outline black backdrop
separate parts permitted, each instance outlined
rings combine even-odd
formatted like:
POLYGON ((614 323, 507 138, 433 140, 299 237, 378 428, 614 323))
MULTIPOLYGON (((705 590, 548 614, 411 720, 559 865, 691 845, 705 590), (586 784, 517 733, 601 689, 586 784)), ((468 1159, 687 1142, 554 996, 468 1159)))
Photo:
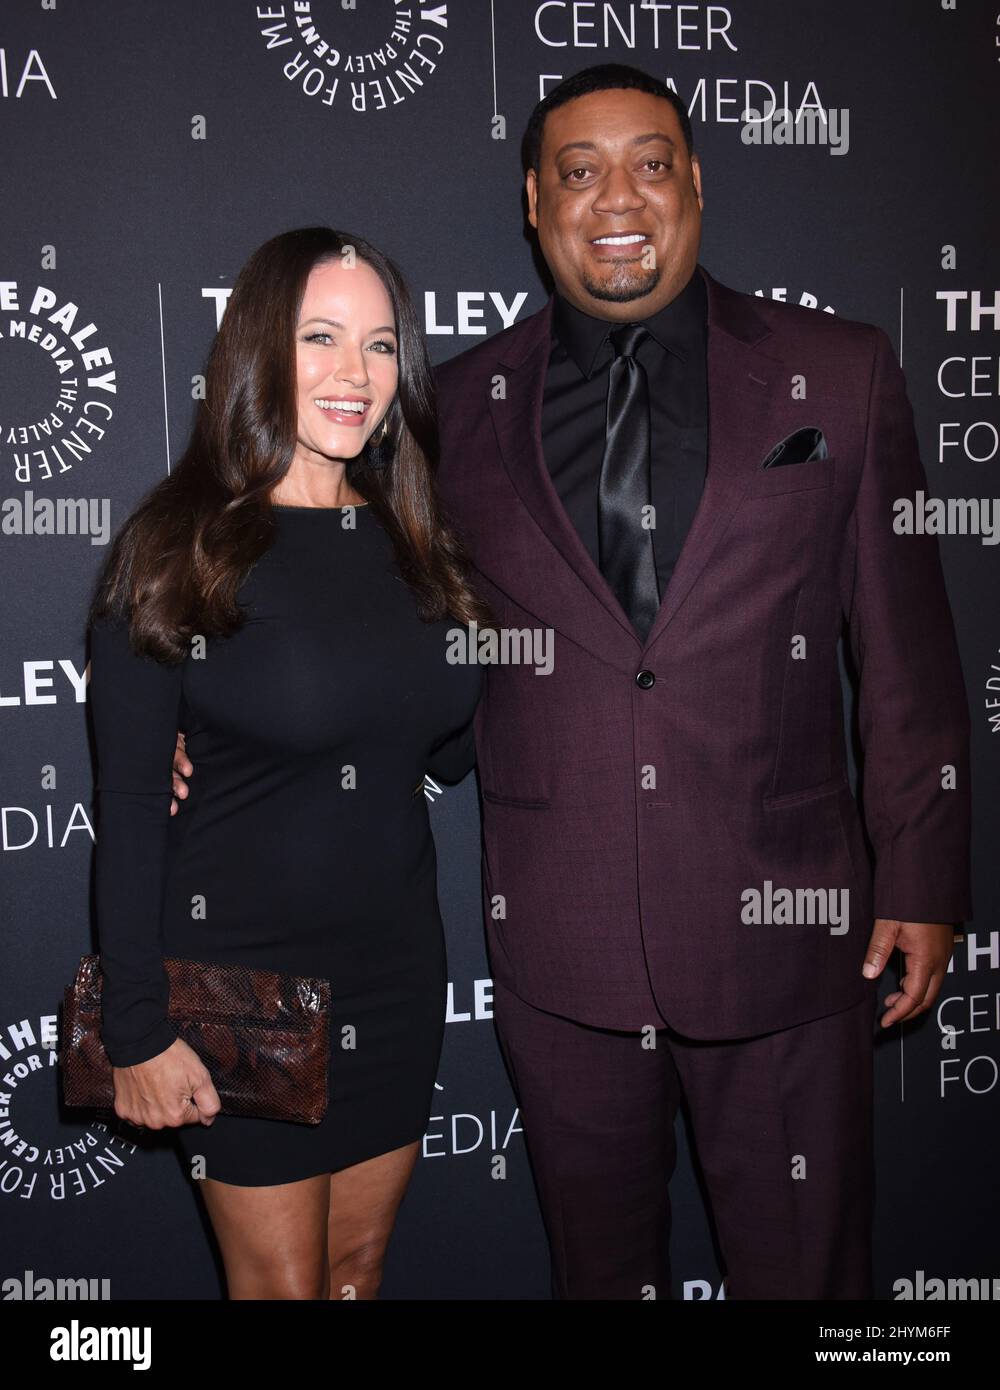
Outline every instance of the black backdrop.
MULTIPOLYGON (((61 990, 93 940, 89 905, 93 830, 83 614, 107 538, 182 449, 208 346, 236 272, 255 246, 282 229, 322 222, 369 237, 400 264, 423 311, 433 359, 444 360, 545 302, 523 212, 518 145, 531 105, 562 76, 606 59, 632 62, 672 82, 690 104, 706 191, 702 263, 727 284, 881 324, 901 352, 933 495, 982 498, 997 493, 1000 269, 996 253, 1000 14, 996 0, 732 0, 726 5, 530 0, 367 0, 257 5, 247 0, 4 0, 0 15, 3 212, 0 275, 0 700, 3 860, 0 1028, 0 1279, 9 1298, 32 1276, 99 1278, 112 1298, 218 1298, 219 1272, 193 1187, 169 1144, 133 1141, 59 1107, 54 1060, 61 990), (745 144, 739 112, 766 109, 769 85, 779 103, 848 112, 848 147, 745 144), (89 522, 41 529, 55 499, 77 499, 89 522)), ((944 985, 941 1008, 879 1040, 877 1290, 882 1299, 906 1293, 904 1281, 995 1276, 1000 937, 996 866, 1000 669, 997 550, 971 534, 941 539, 975 728, 976 918, 944 985)), ((390 1254, 383 1297, 547 1298, 545 1244, 512 1096, 495 1045, 480 913, 476 779, 435 796, 432 810, 453 985, 434 1114, 390 1254)), ((718 1298, 721 1277, 684 1126, 674 1197, 675 1297, 718 1298)))

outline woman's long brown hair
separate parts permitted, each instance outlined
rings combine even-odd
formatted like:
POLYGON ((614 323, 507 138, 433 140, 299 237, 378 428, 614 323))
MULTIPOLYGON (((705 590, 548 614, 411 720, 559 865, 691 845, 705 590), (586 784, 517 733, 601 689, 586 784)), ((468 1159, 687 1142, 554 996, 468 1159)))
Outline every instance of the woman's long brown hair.
POLYGON ((208 358, 205 399, 199 403, 190 440, 176 468, 149 493, 116 534, 88 616, 127 616, 133 648, 166 662, 184 659, 193 635, 229 636, 245 621, 236 597, 243 579, 275 537, 270 492, 288 471, 297 441, 296 326, 308 276, 316 265, 340 258, 348 247, 380 275, 393 304, 398 340, 398 391, 386 416, 388 467, 374 467, 367 447, 345 467, 348 484, 364 497, 391 539, 400 573, 416 594, 418 617, 428 622, 449 616, 463 623, 492 621, 489 609, 471 588, 468 553, 441 513, 434 482, 439 447, 434 382, 418 320, 404 280, 393 262, 361 237, 322 226, 287 231, 260 246, 239 273, 208 358))

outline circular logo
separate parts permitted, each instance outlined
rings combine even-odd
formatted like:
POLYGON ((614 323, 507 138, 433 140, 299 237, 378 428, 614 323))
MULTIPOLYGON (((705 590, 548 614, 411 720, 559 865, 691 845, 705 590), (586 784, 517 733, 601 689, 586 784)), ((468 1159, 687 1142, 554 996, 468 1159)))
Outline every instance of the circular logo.
POLYGON ((72 1117, 90 1113, 62 1107, 59 1077, 55 1015, 43 1015, 34 1020, 23 1018, 0 1028, 0 1200, 7 1198, 37 1202, 71 1202, 99 1191, 120 1174, 136 1150, 134 1144, 97 1119, 83 1125, 72 1117))
POLYGON ((87 466, 102 445, 115 412, 117 392, 116 367, 100 330, 78 304, 47 284, 4 280, 0 282, 0 378, 5 383, 0 408, 0 463, 6 481, 32 487, 58 481, 80 465, 87 466))
POLYGON ((389 0, 344 9, 338 0, 296 0, 296 4, 273 7, 262 16, 259 5, 254 7, 261 36, 288 83, 320 105, 362 114, 390 109, 422 92, 444 57, 447 35, 447 4, 439 0, 416 0, 404 7, 389 0))
POLYGON ((829 305, 821 305, 818 296, 804 289, 797 295, 786 287, 774 287, 769 290, 757 289, 753 291, 755 297, 770 298, 777 302, 786 302, 809 308, 822 308, 823 312, 834 314, 835 310, 829 305))

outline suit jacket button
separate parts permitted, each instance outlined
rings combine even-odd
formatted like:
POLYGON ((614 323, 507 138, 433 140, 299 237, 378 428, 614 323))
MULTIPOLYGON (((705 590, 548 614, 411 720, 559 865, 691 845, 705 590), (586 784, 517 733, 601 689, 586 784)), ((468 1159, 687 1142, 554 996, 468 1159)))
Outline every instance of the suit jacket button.
POLYGON ((653 672, 647 669, 640 670, 635 678, 637 685, 644 690, 652 687, 655 682, 655 676, 653 672))

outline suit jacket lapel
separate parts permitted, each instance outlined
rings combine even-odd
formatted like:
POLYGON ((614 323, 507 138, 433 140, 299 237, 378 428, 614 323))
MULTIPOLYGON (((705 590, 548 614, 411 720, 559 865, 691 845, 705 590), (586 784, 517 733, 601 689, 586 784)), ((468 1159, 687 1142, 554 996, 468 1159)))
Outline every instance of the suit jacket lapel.
POLYGON ((502 460, 510 480, 519 495, 549 561, 542 579, 539 574, 488 576, 525 606, 584 647, 607 660, 609 646, 631 671, 640 642, 620 604, 588 553, 561 502, 546 465, 541 444, 541 412, 550 345, 553 300, 551 296, 544 307, 524 323, 524 333, 511 338, 498 362, 503 375, 509 374, 505 400, 490 399, 490 408, 502 460), (524 600, 513 588, 523 586, 524 600))
POLYGON ((645 645, 648 649, 664 632, 705 567, 748 488, 763 457, 762 441, 769 439, 769 415, 781 388, 782 363, 759 346, 771 334, 768 325, 755 311, 751 301, 717 281, 699 266, 708 287, 708 396, 709 422, 706 480, 701 499, 645 645))

